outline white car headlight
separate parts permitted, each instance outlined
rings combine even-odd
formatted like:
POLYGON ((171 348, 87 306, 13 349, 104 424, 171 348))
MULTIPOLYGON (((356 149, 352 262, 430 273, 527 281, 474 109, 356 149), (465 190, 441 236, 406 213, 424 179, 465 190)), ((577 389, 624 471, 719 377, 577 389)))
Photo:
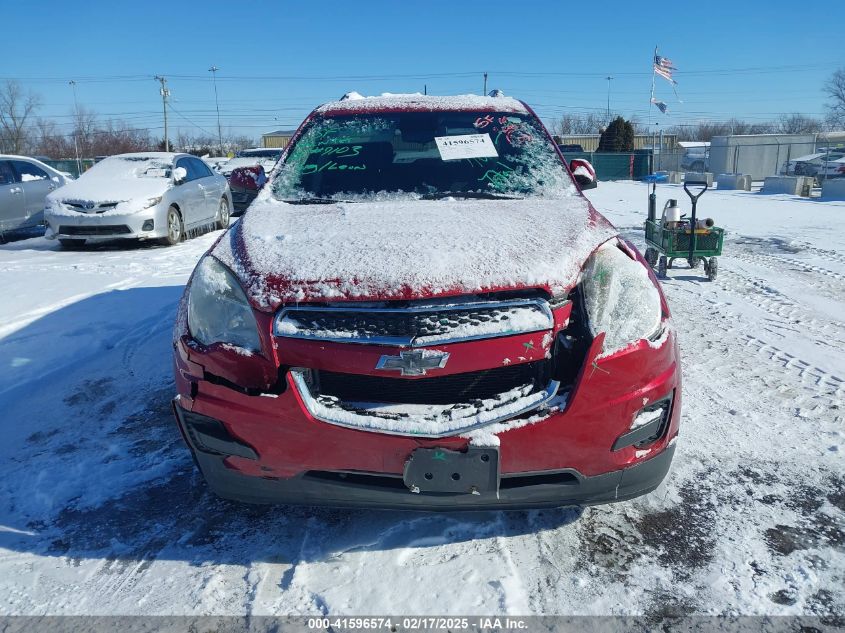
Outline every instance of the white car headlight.
POLYGON ((145 206, 142 208, 147 209, 153 207, 157 205, 162 201, 163 197, 164 196, 157 196, 159 197, 150 198, 146 201, 145 206))
POLYGON ((188 300, 188 324, 191 335, 199 342, 206 345, 218 342, 230 344, 251 351, 260 351, 261 347, 260 340, 254 316, 245 294, 234 275, 222 264, 210 255, 201 260, 193 277, 188 300))
POLYGON ((645 267, 638 261, 632 259, 617 246, 616 239, 599 249, 588 261, 582 272, 582 285, 590 328, 593 336, 605 331, 604 355, 620 350, 641 339, 648 339, 660 331, 662 312, 660 296, 645 267))

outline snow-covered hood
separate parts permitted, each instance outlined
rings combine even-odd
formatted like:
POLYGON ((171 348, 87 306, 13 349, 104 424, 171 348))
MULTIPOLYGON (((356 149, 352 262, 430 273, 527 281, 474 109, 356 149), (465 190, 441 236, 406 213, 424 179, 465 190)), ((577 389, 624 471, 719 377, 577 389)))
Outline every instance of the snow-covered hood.
POLYGON ((585 260, 601 244, 617 234, 617 230, 591 208, 585 198, 575 195, 565 199, 393 201, 304 205, 283 204, 267 196, 257 202, 210 252, 237 274, 255 307, 272 310, 287 302, 334 299, 379 300, 444 296, 538 286, 556 294, 574 286, 585 260))
MULTIPOLYGON (((65 201, 103 203, 117 202, 123 212, 141 209, 149 205, 149 200, 162 196, 174 185, 169 178, 119 178, 107 179, 92 177, 88 179, 84 176, 76 181, 70 181, 64 186, 48 195, 48 202, 60 202, 65 201)), ((58 208, 54 203, 53 207, 58 208)))

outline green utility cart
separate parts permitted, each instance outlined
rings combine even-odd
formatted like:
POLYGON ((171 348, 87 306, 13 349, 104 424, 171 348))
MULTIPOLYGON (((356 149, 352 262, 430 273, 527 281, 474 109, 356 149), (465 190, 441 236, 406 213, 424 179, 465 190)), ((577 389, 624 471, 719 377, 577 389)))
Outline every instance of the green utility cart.
POLYGON ((724 237, 724 229, 714 226, 698 226, 696 218, 696 208, 698 199, 708 188, 707 182, 685 182, 684 187, 692 202, 691 218, 687 220, 683 214, 679 221, 668 227, 663 218, 656 218, 656 184, 652 183, 652 191, 649 197, 648 219, 645 223, 645 240, 647 245, 645 260, 653 267, 657 266, 658 276, 665 279, 668 269, 672 268, 675 259, 686 259, 691 269, 696 269, 703 260, 705 273, 709 281, 716 279, 718 268, 717 256, 721 256, 724 237), (696 195, 689 187, 703 187, 696 195))

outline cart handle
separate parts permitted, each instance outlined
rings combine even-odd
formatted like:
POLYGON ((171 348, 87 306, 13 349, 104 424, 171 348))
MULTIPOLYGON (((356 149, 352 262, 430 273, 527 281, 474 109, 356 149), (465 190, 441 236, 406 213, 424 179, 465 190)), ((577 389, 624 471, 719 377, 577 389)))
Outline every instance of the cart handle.
POLYGON ((694 181, 688 182, 684 181, 684 189, 694 204, 699 199, 709 187, 707 181, 694 181), (698 187, 703 187, 697 195, 692 192, 689 188, 689 186, 698 187))

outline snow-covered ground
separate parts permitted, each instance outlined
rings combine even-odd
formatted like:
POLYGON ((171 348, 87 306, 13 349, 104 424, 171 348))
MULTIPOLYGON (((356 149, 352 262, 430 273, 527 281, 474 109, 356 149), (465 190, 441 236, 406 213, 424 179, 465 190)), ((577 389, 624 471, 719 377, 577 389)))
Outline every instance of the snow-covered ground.
MULTIPOLYGON (((664 284, 680 336, 684 367, 684 415, 673 471, 656 493, 633 501, 585 509, 445 515, 243 506, 219 500, 207 492, 171 419, 170 331, 181 286, 216 232, 170 248, 142 246, 65 253, 41 237, 0 245, 0 425, 0 614, 467 614, 845 614, 845 255, 845 204, 741 192, 715 192, 701 198, 699 216, 712 216, 729 231, 717 281, 708 283, 700 270, 674 269, 664 284)), ((588 197, 634 242, 642 246, 646 184, 602 183, 588 197)), ((672 196, 688 209, 688 201, 678 186, 659 185, 659 204, 672 196)))

